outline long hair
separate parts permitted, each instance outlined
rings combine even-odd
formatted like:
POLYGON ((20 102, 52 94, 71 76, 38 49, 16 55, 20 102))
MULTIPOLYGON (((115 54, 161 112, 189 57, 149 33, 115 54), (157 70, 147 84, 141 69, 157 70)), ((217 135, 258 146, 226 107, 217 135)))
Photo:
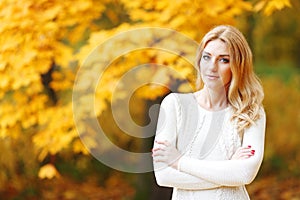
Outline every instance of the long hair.
MULTIPOLYGON (((233 114, 231 120, 235 121, 237 126, 238 131, 242 131, 254 124, 256 120, 260 118, 260 112, 262 108, 262 103, 264 96, 263 88, 260 81, 253 70, 252 52, 243 34, 237 28, 227 25, 222 25, 214 28, 204 36, 199 46, 196 57, 196 65, 200 70, 200 62, 202 55, 204 49, 209 42, 213 40, 219 39, 226 43, 229 49, 230 63, 230 67, 232 74, 232 78, 228 89, 227 96, 229 104, 233 107, 233 114)), ((203 82, 199 76, 198 85, 203 87, 203 82)))

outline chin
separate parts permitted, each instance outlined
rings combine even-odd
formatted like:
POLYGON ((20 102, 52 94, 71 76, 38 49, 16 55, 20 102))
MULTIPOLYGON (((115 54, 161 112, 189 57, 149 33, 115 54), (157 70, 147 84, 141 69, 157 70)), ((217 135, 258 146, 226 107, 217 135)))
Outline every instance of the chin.
POLYGON ((218 90, 222 89, 226 90, 226 86, 221 83, 216 83, 206 82, 204 83, 206 87, 212 90, 218 90))

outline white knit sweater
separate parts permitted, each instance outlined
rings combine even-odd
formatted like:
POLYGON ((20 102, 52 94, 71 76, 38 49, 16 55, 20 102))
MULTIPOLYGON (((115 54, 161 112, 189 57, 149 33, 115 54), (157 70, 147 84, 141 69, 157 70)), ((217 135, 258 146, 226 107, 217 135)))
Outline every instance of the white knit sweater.
POLYGON ((255 177, 262 162, 264 149, 265 125, 265 114, 262 108, 261 117, 256 124, 245 130, 243 135, 239 134, 230 119, 232 112, 231 106, 221 111, 210 111, 206 110, 199 105, 196 100, 193 93, 184 94, 172 93, 164 98, 160 110, 155 140, 167 140, 176 146, 183 156, 179 159, 179 169, 177 170, 162 163, 154 163, 156 181, 160 186, 173 187, 173 191, 172 200, 239 200, 250 199, 244 186, 251 182, 255 177), (232 156, 238 147, 249 145, 255 150, 255 155, 250 158, 242 160, 230 160, 232 156))

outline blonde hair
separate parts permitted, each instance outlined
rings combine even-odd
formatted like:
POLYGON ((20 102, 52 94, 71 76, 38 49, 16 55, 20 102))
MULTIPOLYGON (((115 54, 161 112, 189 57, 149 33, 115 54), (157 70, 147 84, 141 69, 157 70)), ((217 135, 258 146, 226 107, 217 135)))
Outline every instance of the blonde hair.
MULTIPOLYGON (((229 104, 231 105, 234 111, 231 120, 235 121, 237 126, 238 131, 242 131, 246 128, 250 127, 257 120, 260 118, 260 112, 262 108, 262 103, 264 96, 263 88, 260 81, 254 72, 253 69, 252 52, 243 34, 237 28, 227 25, 222 25, 214 28, 205 35, 202 40, 198 49, 196 57, 196 65, 200 70, 200 62, 202 55, 204 49, 209 42, 213 40, 219 39, 226 43, 229 50, 230 62, 230 66, 232 74, 232 78, 228 90, 227 96, 229 104)), ((199 75, 199 86, 204 85, 199 75)))

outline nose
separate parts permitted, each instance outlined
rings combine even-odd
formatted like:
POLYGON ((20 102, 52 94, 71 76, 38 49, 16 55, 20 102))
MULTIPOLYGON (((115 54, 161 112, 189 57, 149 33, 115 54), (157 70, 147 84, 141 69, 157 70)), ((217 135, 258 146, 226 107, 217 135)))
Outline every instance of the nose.
POLYGON ((214 71, 212 72, 216 72, 218 67, 217 64, 215 57, 214 59, 213 57, 209 63, 209 67, 208 65, 209 70, 214 71))

